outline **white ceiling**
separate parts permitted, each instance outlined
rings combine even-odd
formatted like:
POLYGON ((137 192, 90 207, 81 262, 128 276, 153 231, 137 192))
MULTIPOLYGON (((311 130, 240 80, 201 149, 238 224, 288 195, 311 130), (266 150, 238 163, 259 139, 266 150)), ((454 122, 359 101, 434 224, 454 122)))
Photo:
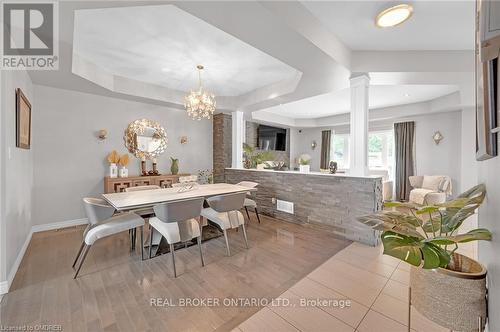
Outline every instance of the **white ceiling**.
MULTIPOLYGON (((458 90, 458 87, 453 85, 399 85, 395 86, 377 85, 372 85, 369 89, 369 108, 374 109, 426 101, 450 94, 458 90)), ((296 119, 317 118, 350 112, 350 89, 345 89, 333 93, 325 94, 282 105, 277 106, 262 110, 262 111, 296 119)))
POLYGON ((147 83, 159 85, 176 91, 187 91, 197 88, 198 80, 196 65, 201 64, 206 68, 202 74, 203 85, 217 96, 237 96, 274 83, 294 77, 299 71, 284 63, 194 16, 172 5, 161 5, 157 6, 147 6, 77 10, 75 16, 73 50, 78 56, 115 75, 147 83))
POLYGON ((382 29, 375 26, 374 19, 379 12, 396 3, 387 1, 302 1, 303 5, 320 20, 320 22, 324 25, 350 48, 355 50, 474 50, 474 20, 475 2, 470 1, 410 1, 414 8, 413 16, 406 22, 398 26, 391 28, 382 29))

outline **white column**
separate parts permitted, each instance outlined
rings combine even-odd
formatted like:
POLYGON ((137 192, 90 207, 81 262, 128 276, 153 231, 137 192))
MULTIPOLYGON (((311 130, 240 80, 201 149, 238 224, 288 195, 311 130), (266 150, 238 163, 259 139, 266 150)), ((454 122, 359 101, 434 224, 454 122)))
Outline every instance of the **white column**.
POLYGON ((359 176, 364 176, 368 174, 368 119, 369 77, 367 74, 361 74, 351 77, 350 81, 351 99, 350 126, 350 167, 349 174, 359 176))
POLYGON ((243 144, 245 140, 245 130, 244 113, 241 111, 233 111, 232 114, 232 168, 243 168, 243 144))

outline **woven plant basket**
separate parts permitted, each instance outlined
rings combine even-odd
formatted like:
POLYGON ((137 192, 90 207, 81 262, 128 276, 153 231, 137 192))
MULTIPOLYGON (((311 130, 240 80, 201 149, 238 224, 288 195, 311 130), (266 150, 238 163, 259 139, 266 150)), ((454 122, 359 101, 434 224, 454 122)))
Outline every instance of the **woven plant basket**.
POLYGON ((486 314, 486 268, 476 261, 465 256, 455 253, 448 268, 426 269, 411 267, 410 277, 411 297, 411 303, 417 311, 434 322, 453 331, 479 331, 479 317, 482 317, 482 325, 484 326, 486 314))

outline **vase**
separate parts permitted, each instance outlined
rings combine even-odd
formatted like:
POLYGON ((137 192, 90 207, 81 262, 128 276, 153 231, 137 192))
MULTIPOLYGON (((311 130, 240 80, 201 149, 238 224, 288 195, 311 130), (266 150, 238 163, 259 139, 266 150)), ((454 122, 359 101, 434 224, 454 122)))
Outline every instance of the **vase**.
POLYGON ((119 170, 119 176, 120 178, 124 178, 128 177, 128 169, 125 167, 121 167, 119 170))
POLYGON ((173 158, 171 158, 171 174, 174 175, 178 174, 179 168, 178 161, 180 160, 173 158))
POLYGON ((310 171, 310 165, 299 165, 299 171, 303 173, 309 173, 310 171))
POLYGON ((486 268, 478 262, 465 256, 455 253, 448 268, 424 269, 412 266, 410 274, 411 304, 418 312, 434 322, 448 329, 455 331, 478 331, 480 318, 484 327, 486 314, 486 268))
POLYGON ((112 178, 116 178, 118 175, 118 168, 116 164, 115 163, 111 163, 109 167, 109 177, 112 178))

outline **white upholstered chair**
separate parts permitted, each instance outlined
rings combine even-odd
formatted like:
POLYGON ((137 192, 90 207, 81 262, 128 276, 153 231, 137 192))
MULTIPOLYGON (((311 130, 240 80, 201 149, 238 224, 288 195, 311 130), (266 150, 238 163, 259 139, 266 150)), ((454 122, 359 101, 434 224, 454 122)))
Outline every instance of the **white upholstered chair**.
POLYGON ((134 213, 123 213, 114 215, 115 209, 102 199, 96 198, 84 198, 83 201, 85 210, 88 220, 88 225, 84 232, 84 238, 77 255, 72 266, 74 268, 80 257, 80 262, 74 276, 76 278, 92 245, 99 239, 125 231, 140 227, 141 241, 141 259, 143 259, 143 248, 142 244, 144 220, 138 215, 134 213))
MULTIPOLYGON (((195 238, 197 238, 202 266, 204 266, 204 262, 201 245, 201 230, 200 225, 195 218, 199 217, 203 206, 203 198, 192 199, 159 204, 154 206, 155 217, 151 218, 149 221, 151 232, 157 231, 165 238, 169 245, 172 258, 174 273, 174 277, 177 277, 175 262, 174 244, 181 242, 185 243, 195 238)), ((151 258, 151 251, 152 245, 150 242, 149 251, 149 258, 151 258)))
POLYGON ((210 207, 204 208, 201 212, 201 216, 218 225, 223 231, 226 243, 227 255, 230 256, 229 242, 227 232, 228 229, 237 228, 241 226, 247 250, 248 248, 248 242, 243 214, 239 211, 244 205, 246 192, 232 194, 222 195, 211 197, 206 200, 210 207))
MULTIPOLYGON (((161 189, 161 187, 157 185, 144 185, 140 186, 136 186, 125 188, 125 192, 136 192, 141 191, 152 190, 161 189)), ((142 209, 136 210, 134 212, 139 215, 146 220, 150 219, 149 218, 154 216, 154 212, 152 208, 146 208, 142 209)), ((135 230, 131 230, 131 233, 132 243, 135 243, 136 234, 135 230)), ((158 244, 161 238, 162 237, 155 237, 153 240, 153 244, 156 245, 158 244)), ((146 243, 148 242, 147 240, 146 243)))
MULTIPOLYGON (((246 196, 244 202, 244 206, 248 219, 248 221, 250 221, 250 217, 248 209, 249 207, 254 209, 256 215, 259 223, 260 224, 261 222, 257 207, 257 203, 252 199, 247 196, 251 195, 249 191, 246 196)), ((242 181, 238 183, 237 184, 237 185, 250 188, 254 188, 259 185, 257 182, 247 181, 242 181)))
POLYGON ((452 192, 452 182, 450 177, 441 175, 433 176, 424 175, 424 176, 409 176, 410 185, 414 188, 410 192, 409 201, 414 203, 430 205, 435 204, 440 204, 445 202, 448 196, 451 196, 452 192))

